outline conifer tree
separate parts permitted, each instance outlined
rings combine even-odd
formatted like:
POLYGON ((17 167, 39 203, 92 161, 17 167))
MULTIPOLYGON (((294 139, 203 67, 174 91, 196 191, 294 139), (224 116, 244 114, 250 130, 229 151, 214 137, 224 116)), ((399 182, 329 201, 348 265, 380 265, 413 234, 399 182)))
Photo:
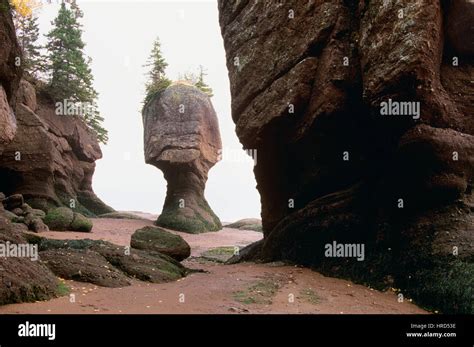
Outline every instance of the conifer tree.
POLYGON ((37 79, 40 77, 40 73, 44 71, 44 58, 41 53, 41 47, 38 43, 39 31, 38 19, 34 12, 34 9, 27 7, 22 7, 19 5, 26 6, 23 2, 21 3, 17 2, 19 4, 14 7, 13 16, 17 36, 19 44, 22 50, 22 55, 23 59, 22 64, 24 71, 29 75, 37 79))
POLYGON ((48 51, 48 69, 49 75, 48 88, 55 101, 63 102, 64 100, 75 103, 86 103, 90 105, 88 108, 89 112, 83 116, 86 123, 97 135, 100 142, 105 143, 108 141, 107 132, 102 125, 103 118, 99 114, 96 101, 98 95, 93 86, 93 76, 89 66, 91 61, 83 52, 85 45, 82 39, 82 29, 78 19, 83 15, 74 0, 68 8, 64 2, 61 5, 57 16, 53 22, 53 29, 46 35, 48 40, 46 47, 48 51))
POLYGON ((153 95, 169 86, 172 82, 166 76, 165 70, 168 65, 162 55, 161 48, 161 44, 158 37, 154 42, 152 50, 147 62, 146 67, 150 67, 150 71, 148 73, 148 81, 146 85, 146 96, 144 102, 145 105, 150 100, 153 95))
POLYGON ((197 77, 197 81, 194 84, 195 86, 205 93, 209 95, 209 97, 212 97, 213 96, 213 92, 211 87, 204 81, 204 76, 208 75, 206 74, 203 66, 201 64, 199 67, 199 73, 197 77))

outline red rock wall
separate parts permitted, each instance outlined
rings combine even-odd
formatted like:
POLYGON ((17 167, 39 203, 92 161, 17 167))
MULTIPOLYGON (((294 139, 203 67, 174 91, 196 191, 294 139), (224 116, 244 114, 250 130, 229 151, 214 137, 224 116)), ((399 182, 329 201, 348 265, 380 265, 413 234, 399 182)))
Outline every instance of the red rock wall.
POLYGON ((219 1, 220 23, 226 51, 232 99, 232 113, 238 137, 246 149, 257 149, 259 159, 254 170, 262 203, 262 216, 265 239, 243 254, 266 260, 284 259, 316 267, 321 271, 362 281, 390 285, 388 278, 395 278, 396 284, 419 300, 452 312, 473 312, 472 299, 474 284, 474 226, 472 218, 474 158, 474 127, 473 120, 474 68, 472 44, 468 38, 473 37, 474 3, 465 0, 453 1, 424 0, 416 1, 255 1, 219 1), (325 257, 324 246, 334 240, 345 243, 364 243, 369 257, 363 262, 325 257), (382 115, 382 103, 390 101, 419 103, 420 116, 382 115), (447 273, 469 290, 463 295, 457 295, 454 286, 437 287, 447 273), (453 246, 460 252, 453 257, 453 246), (442 291, 451 293, 444 300, 442 291))

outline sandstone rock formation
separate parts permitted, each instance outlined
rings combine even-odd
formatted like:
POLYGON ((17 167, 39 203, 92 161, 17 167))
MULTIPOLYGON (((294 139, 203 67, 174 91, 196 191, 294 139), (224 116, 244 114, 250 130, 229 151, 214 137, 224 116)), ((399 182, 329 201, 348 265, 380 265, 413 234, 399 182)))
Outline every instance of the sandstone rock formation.
POLYGON ((412 297, 419 303, 445 312, 474 313, 474 225, 473 221, 474 125, 474 65, 472 43, 474 12, 472 0, 447 1, 287 1, 283 2, 229 1, 219 0, 220 23, 227 57, 232 99, 232 114, 238 137, 246 149, 257 149, 259 159, 254 170, 262 203, 262 219, 265 238, 241 253, 241 259, 287 260, 314 267, 327 274, 346 277, 381 287, 396 286, 405 297, 412 297), (334 241, 344 244, 365 244, 365 261, 326 256, 324 247, 334 241), (390 101, 414 103, 412 112, 405 115, 382 115, 381 106, 390 101), (419 118, 414 110, 418 105, 420 109, 419 118))
MULTIPOLYGON (((15 135, 17 127, 13 108, 22 71, 15 63, 21 56, 10 12, 8 0, 0 0, 0 40, 1 44, 0 55, 0 158, 6 145, 12 141, 15 135)), ((43 300, 51 298, 58 294, 58 279, 42 264, 29 258, 8 257, 0 256, 0 305, 16 302, 43 300)), ((11 212, 4 210, 3 203, 0 203, 0 247, 4 251, 12 244, 23 244, 27 243, 23 236, 23 232, 29 229, 23 224, 11 223, 9 216, 17 216, 11 212)), ((9 202, 13 208, 17 208, 13 199, 9 202)), ((0 192, 0 201, 4 200, 5 196, 0 192)))
POLYGON ((153 165, 162 170, 167 181, 167 194, 162 213, 157 220, 157 225, 177 230, 193 233, 220 230, 221 226, 219 219, 210 208, 204 196, 204 192, 208 171, 218 161, 221 148, 221 142, 217 117, 209 97, 196 87, 182 83, 175 83, 153 97, 145 106, 143 112, 145 159, 146 163, 153 165))
POLYGON ((61 207, 57 208, 49 209, 47 214, 44 216, 44 221, 48 226, 51 230, 58 231, 71 231, 90 232, 93 226, 92 221, 87 218, 83 215, 72 210, 66 207, 61 207))
POLYGON ((131 284, 131 278, 154 283, 162 283, 177 280, 187 275, 188 269, 172 258, 159 252, 125 248, 105 241, 85 239, 81 240, 55 240, 35 236, 28 241, 37 244, 39 248, 40 262, 44 264, 57 275, 63 278, 92 283, 107 287, 123 287, 131 284))
POLYGON ((34 86, 23 79, 18 90, 15 108, 18 129, 13 141, 5 148, 0 160, 0 190, 8 194, 22 194, 27 202, 33 207, 47 211, 51 207, 64 205, 73 208, 77 211, 89 216, 110 212, 114 210, 103 203, 94 193, 92 187, 92 177, 95 167, 95 161, 101 158, 102 154, 96 138, 79 117, 56 114, 56 106, 46 93, 37 94, 34 86))
POLYGON ((17 90, 22 73, 20 65, 15 63, 21 58, 20 48, 17 42, 13 22, 10 13, 8 1, 0 0, 0 40, 1 44, 0 57, 0 155, 5 145, 12 141, 16 131, 16 121, 13 109, 15 98, 15 94, 17 90))
POLYGON ((147 250, 161 253, 171 257, 177 261, 181 261, 189 257, 191 253, 190 245, 180 236, 172 233, 158 227, 153 227, 147 226, 136 231, 131 237, 131 247, 136 249, 147 250))
POLYGON ((231 228, 243 230, 252 230, 262 232, 262 223, 260 219, 252 218, 245 218, 247 219, 242 219, 230 224, 226 225, 227 228, 231 228))
POLYGON ((22 224, 22 226, 16 225, 13 227, 18 228, 25 228, 25 230, 30 230, 34 232, 40 232, 49 231, 48 226, 43 221, 46 215, 44 211, 32 208, 28 204, 24 203, 23 195, 16 194, 5 198, 3 193, 0 193, 0 214, 6 219, 12 223, 18 224, 22 224))

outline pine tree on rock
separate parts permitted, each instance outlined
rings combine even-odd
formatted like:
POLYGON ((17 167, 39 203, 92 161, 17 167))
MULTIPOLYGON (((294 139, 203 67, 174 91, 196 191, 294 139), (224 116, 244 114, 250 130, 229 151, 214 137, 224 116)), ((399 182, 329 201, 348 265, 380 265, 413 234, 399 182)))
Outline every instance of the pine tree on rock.
POLYGON ((78 19, 82 17, 82 13, 75 2, 72 2, 69 9, 63 1, 60 7, 58 15, 52 23, 54 28, 47 34, 48 42, 46 47, 48 51, 48 69, 49 75, 48 88, 55 101, 62 102, 65 100, 69 102, 85 104, 89 105, 87 114, 83 115, 85 122, 97 135, 99 142, 106 143, 108 139, 107 132, 102 125, 103 118, 99 114, 96 101, 98 95, 93 86, 93 76, 89 66, 91 61, 83 52, 85 45, 82 39, 82 29, 78 19))
POLYGON ((213 95, 213 91, 211 87, 204 81, 204 76, 208 75, 206 74, 203 66, 201 64, 199 67, 199 75, 197 76, 197 80, 194 84, 195 86, 205 93, 209 95, 209 97, 212 97, 213 95))
POLYGON ((37 43, 39 36, 39 30, 38 19, 33 12, 27 14, 23 14, 18 11, 13 11, 13 18, 16 30, 18 41, 22 50, 22 57, 23 59, 22 64, 24 71, 30 76, 37 79, 40 77, 41 72, 44 72, 44 58, 41 54, 41 46, 37 43))
POLYGON ((172 82, 166 76, 165 70, 168 65, 162 55, 161 48, 161 44, 158 37, 154 42, 152 50, 147 63, 145 66, 150 68, 148 75, 149 80, 146 85, 146 96, 144 102, 145 105, 155 94, 169 86, 172 82))

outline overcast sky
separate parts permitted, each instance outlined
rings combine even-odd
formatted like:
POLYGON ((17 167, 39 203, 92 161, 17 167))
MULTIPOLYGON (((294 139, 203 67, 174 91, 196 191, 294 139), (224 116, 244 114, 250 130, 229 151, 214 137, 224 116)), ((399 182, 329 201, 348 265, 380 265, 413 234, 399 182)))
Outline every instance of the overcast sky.
MULTIPOLYGON (((143 128, 140 110, 144 94, 145 74, 146 70, 143 66, 148 58, 154 39, 158 36, 161 41, 163 54, 169 65, 167 71, 168 76, 174 80, 187 71, 195 71, 201 63, 208 71, 207 81, 214 91, 212 101, 218 116, 225 158, 210 170, 206 190, 206 197, 211 207, 223 222, 249 217, 260 217, 260 201, 253 173, 253 163, 244 153, 235 133, 231 117, 229 84, 222 39, 218 22, 217 1, 77 1, 85 14, 82 20, 87 55, 92 58, 92 69, 95 80, 94 85, 99 94, 99 105, 110 139, 108 145, 102 146, 103 158, 98 161, 93 183, 96 194, 108 204, 118 210, 132 210, 160 214, 166 193, 166 183, 160 170, 144 163, 143 144, 143 128)), ((57 14, 60 1, 51 0, 53 4, 45 4, 38 13, 41 33, 45 35, 51 28, 51 21, 57 14)))

